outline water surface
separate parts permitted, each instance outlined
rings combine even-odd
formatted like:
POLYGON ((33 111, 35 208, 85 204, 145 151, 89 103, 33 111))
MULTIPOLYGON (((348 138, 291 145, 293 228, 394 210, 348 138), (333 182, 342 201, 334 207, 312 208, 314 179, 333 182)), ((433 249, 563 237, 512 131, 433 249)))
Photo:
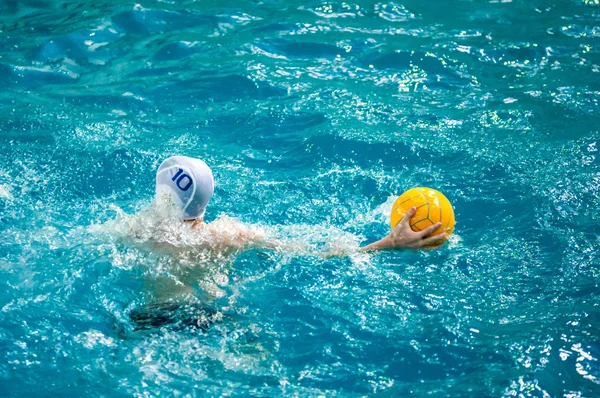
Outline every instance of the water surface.
POLYGON ((25 0, 0 3, 0 255, 0 390, 4 396, 42 395, 147 396, 187 394, 213 396, 421 395, 484 396, 594 396, 600 394, 599 228, 600 10, 593 0, 385 2, 188 1, 104 2, 25 0), (217 186, 207 216, 209 221, 244 222, 275 238, 303 244, 314 250, 351 249, 389 233, 388 215, 395 196, 414 186, 429 186, 443 191, 455 206, 457 240, 437 252, 395 252, 330 259, 257 250, 217 259, 189 253, 183 260, 132 243, 122 235, 137 212, 150 225, 155 172, 162 159, 175 154, 202 157, 214 170, 217 186), (183 261, 209 269, 197 290, 223 317, 206 331, 164 329, 135 333, 129 313, 153 300, 147 282, 166 276, 183 261))

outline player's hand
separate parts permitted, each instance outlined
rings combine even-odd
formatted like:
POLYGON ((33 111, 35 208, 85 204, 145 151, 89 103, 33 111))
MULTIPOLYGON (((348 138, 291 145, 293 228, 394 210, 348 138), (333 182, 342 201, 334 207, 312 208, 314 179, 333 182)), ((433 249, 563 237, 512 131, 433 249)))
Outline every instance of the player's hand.
POLYGON ((448 235, 444 233, 437 235, 430 235, 442 225, 439 222, 421 231, 413 231, 410 226, 410 220, 416 212, 416 208, 412 207, 404 216, 402 220, 397 224, 389 235, 383 239, 384 247, 392 249, 398 249, 405 248, 410 249, 431 248, 431 245, 441 244, 447 239, 448 235))

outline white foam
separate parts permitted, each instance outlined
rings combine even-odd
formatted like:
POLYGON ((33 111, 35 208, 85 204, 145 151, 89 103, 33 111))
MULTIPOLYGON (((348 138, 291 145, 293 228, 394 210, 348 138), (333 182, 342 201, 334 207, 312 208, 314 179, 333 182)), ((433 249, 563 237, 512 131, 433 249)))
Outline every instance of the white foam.
POLYGON ((7 184, 0 184, 0 198, 12 201, 14 200, 14 198, 11 192, 12 190, 12 188, 7 184))
POLYGON ((81 333, 75 337, 75 341, 81 344, 85 347, 89 349, 93 349, 96 345, 101 345, 109 347, 113 347, 117 345, 112 337, 107 337, 99 331, 95 330, 89 330, 91 331, 81 333))

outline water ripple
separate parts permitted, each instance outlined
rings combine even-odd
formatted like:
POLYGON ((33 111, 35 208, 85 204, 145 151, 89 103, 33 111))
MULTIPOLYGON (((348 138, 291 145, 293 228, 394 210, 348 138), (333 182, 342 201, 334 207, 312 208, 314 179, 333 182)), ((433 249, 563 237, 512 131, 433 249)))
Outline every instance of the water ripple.
POLYGON ((371 2, 310 1, 302 4, 280 1, 234 3, 153 1, 139 4, 27 1, 0 4, 0 127, 0 285, 1 352, 0 384, 5 395, 64 395, 68 391, 105 395, 183 395, 198 390, 209 396, 425 395, 462 396, 596 396, 599 382, 598 239, 600 192, 598 109, 598 10, 593 1, 547 2, 371 2), (184 228, 169 227, 152 208, 154 173, 161 160, 175 153, 201 157, 213 168, 217 184, 206 218, 225 233, 241 224, 301 248, 296 255, 262 249, 226 255, 195 250, 190 242, 206 239, 184 228), (410 186, 438 187, 453 201, 457 218, 456 235, 442 251, 363 254, 327 259, 310 254, 331 250, 344 254, 389 232, 388 215, 395 197, 410 186), (182 330, 171 326, 141 331, 130 315, 180 286, 191 278, 198 300, 218 316, 208 329, 182 330), (152 240, 183 247, 177 256, 147 244, 152 240))

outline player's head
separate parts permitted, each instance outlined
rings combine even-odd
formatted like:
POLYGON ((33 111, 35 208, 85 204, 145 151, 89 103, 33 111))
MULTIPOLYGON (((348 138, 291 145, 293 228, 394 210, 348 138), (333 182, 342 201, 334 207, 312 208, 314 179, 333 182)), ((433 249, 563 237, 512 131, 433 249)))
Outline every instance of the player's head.
POLYGON ((184 220, 188 220, 203 219, 207 205, 214 191, 214 181, 212 171, 204 161, 197 159, 184 156, 172 156, 163 161, 159 167, 156 176, 156 195, 168 195, 182 210, 184 220))

